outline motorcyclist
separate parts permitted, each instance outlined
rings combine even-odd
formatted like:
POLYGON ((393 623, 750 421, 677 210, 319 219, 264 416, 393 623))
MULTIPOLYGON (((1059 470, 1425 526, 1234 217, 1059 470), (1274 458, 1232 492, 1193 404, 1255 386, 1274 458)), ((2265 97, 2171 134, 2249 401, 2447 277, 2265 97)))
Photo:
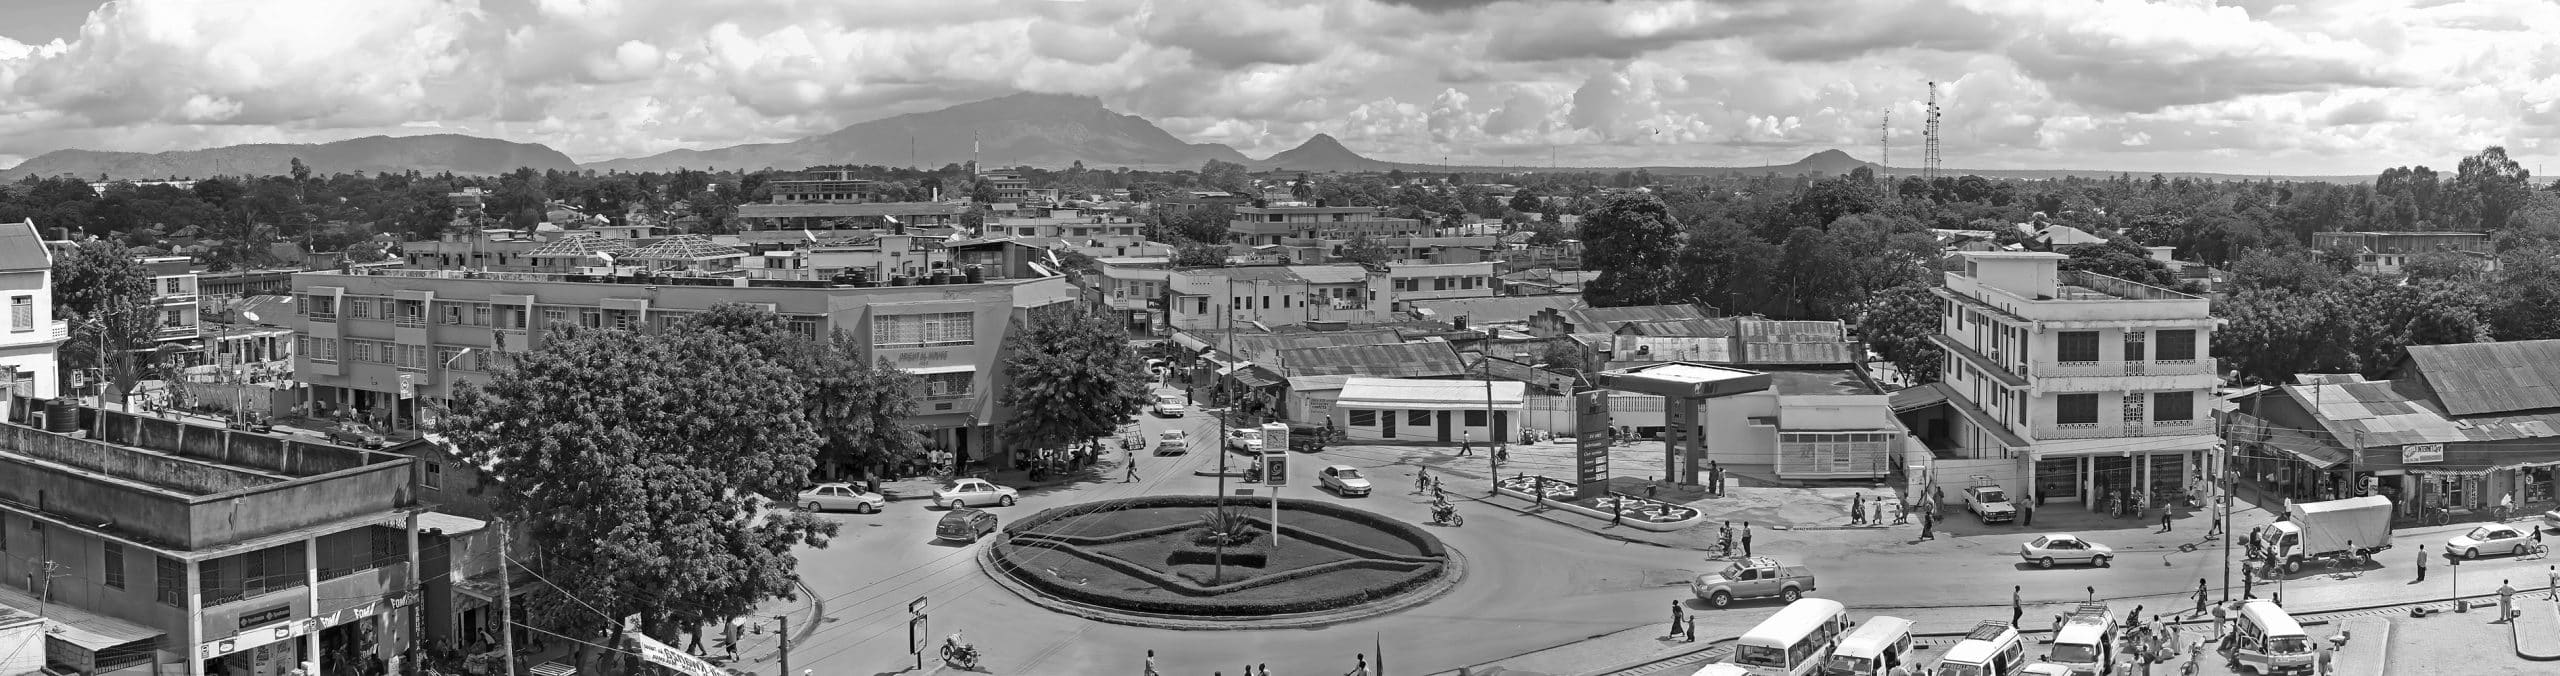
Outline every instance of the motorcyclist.
POLYGON ((1454 506, 1441 496, 1435 496, 1431 503, 1434 519, 1438 521, 1447 521, 1454 512, 1454 506))
POLYGON ((945 654, 956 656, 962 653, 970 647, 965 641, 964 634, 965 630, 959 630, 947 637, 945 647, 945 654))

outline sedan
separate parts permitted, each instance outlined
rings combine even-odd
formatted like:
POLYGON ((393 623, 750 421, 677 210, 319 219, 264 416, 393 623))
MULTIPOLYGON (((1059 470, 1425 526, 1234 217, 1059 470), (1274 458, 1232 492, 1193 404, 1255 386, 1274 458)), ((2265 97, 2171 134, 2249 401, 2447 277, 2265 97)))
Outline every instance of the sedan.
POLYGON ((936 528, 936 536, 940 539, 967 542, 974 542, 982 536, 997 531, 998 521, 996 515, 982 510, 963 508, 946 513, 938 522, 936 528))
POLYGON ((2098 567, 2107 567, 2114 556, 2112 548, 2102 544, 2087 541, 2070 534, 2047 534, 2020 545, 2021 558, 2044 568, 2051 568, 2058 562, 2084 563, 2098 567))
POLYGON ((862 491, 847 483, 830 483, 819 485, 798 493, 795 501, 802 505, 810 512, 833 511, 850 511, 862 514, 876 513, 885 506, 886 498, 879 494, 862 491))
POLYGON ((2496 553, 2502 552, 2520 556, 2534 549, 2531 530, 2495 523, 2479 525, 2460 535, 2453 536, 2446 542, 2446 551, 2467 558, 2479 558, 2483 552, 2496 553))
POLYGON ((328 429, 326 435, 330 442, 343 445, 369 449, 382 448, 386 443, 386 438, 365 424, 348 422, 339 424, 328 429))
POLYGON ((2548 530, 2560 530, 2560 510, 2545 511, 2541 516, 2541 528, 2548 530))
POLYGON ((1335 465, 1324 468, 1318 475, 1320 485, 1344 496, 1368 496, 1372 489, 1371 482, 1356 468, 1345 465, 1335 465))
POLYGON ((962 478, 947 481, 935 491, 934 504, 938 507, 955 509, 977 505, 1013 506, 1017 499, 1017 492, 1014 488, 998 485, 983 479, 962 478))
POLYGON ((1259 454, 1263 452, 1265 440, 1258 430, 1231 430, 1226 441, 1226 448, 1248 454, 1259 454))
POLYGON ((1150 409, 1159 416, 1171 418, 1183 417, 1186 404, 1182 397, 1171 395, 1158 395, 1150 409))

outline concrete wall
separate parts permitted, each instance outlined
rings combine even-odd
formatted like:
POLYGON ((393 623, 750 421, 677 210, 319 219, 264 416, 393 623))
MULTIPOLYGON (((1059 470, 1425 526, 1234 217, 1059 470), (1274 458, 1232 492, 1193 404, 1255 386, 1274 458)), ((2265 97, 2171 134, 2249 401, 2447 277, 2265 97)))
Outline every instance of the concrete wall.
POLYGON ((0 676, 10 676, 39 673, 43 666, 45 654, 45 640, 44 623, 39 621, 22 621, 10 626, 0 627, 0 676))
MULTIPOLYGON (((105 541, 88 532, 47 526, 39 539, 21 514, 0 511, 0 519, 10 522, 11 556, 0 556, 0 575, 11 581, 14 591, 25 592, 29 575, 40 575, 41 562, 49 559, 76 574, 53 577, 50 590, 52 604, 81 609, 171 631, 178 638, 164 645, 183 644, 183 609, 157 602, 157 555, 138 546, 121 546, 122 587, 107 586, 105 541)), ((14 673, 0 668, 0 674, 14 673)))
POLYGON ((325 522, 389 512, 411 502, 412 459, 396 457, 390 461, 331 475, 198 498, 189 508, 189 546, 202 547, 270 535, 325 522))
MULTIPOLYGON (((18 425, 0 425, 0 449, 19 455, 122 478, 126 481, 196 494, 226 492, 277 482, 276 478, 216 465, 171 454, 159 453, 49 433, 18 425)), ((4 456, 0 456, 0 462, 10 461, 4 456)))

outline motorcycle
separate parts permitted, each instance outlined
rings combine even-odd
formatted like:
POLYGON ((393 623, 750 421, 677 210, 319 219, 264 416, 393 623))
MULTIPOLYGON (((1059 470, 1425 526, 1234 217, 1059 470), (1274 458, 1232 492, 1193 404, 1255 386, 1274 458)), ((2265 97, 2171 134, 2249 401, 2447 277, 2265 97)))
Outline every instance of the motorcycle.
POLYGON ((941 649, 941 657, 946 663, 963 670, 974 670, 978 668, 980 655, 979 651, 974 645, 947 643, 941 649))
POLYGON ((1243 472, 1243 481, 1249 483, 1258 483, 1262 481, 1263 477, 1262 469, 1257 465, 1250 465, 1243 472))
POLYGON ((1452 505, 1441 504, 1433 506, 1433 524, 1459 527, 1463 525, 1463 517, 1457 513, 1456 508, 1452 505))

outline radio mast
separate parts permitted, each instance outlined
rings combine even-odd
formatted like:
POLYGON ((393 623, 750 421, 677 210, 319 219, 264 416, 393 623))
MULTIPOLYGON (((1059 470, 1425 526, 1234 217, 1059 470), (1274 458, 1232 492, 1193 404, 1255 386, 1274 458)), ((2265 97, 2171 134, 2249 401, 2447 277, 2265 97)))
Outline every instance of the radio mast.
POLYGON ((1879 125, 1880 131, 1881 176, 1885 179, 1884 183, 1887 187, 1887 192, 1891 194, 1890 137, 1890 129, 1892 108, 1888 107, 1883 112, 1882 120, 1879 125))
POLYGON ((1923 176, 1924 180, 1934 181, 1941 172, 1940 123, 1941 110, 1937 102, 1937 87, 1933 80, 1929 85, 1926 122, 1924 130, 1924 159, 1923 176))

